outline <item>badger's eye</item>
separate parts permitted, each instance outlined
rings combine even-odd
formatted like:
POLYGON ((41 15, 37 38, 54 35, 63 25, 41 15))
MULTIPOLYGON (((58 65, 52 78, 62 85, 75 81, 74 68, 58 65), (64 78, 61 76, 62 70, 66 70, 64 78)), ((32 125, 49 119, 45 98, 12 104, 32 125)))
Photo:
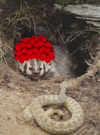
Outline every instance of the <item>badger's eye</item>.
POLYGON ((42 69, 43 68, 39 68, 40 72, 42 69))
POLYGON ((31 67, 29 68, 30 72, 33 68, 31 67))

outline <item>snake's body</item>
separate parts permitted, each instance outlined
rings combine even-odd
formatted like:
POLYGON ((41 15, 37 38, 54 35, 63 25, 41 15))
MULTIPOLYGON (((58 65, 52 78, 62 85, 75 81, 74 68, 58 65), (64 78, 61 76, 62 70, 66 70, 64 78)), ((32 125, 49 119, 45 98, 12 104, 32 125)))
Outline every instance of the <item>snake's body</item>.
MULTIPOLYGON (((40 127, 46 131, 53 134, 67 134, 73 132, 81 126, 82 126, 84 119, 84 117, 83 112, 81 107, 77 101, 70 97, 64 96, 65 100, 62 104, 62 102, 59 98, 59 95, 42 95, 44 96, 39 96, 39 97, 34 99, 32 103, 27 107, 26 108, 23 113, 24 117, 26 121, 30 121, 32 118, 36 118, 35 119, 40 127), (66 107, 66 108, 71 112, 72 116, 70 120, 61 122, 55 121, 52 119, 50 117, 47 112, 43 110, 42 106, 46 106, 44 105, 62 105, 66 107)), ((63 91, 62 94, 65 90, 66 86, 65 87, 65 82, 60 86, 63 87, 63 91)), ((61 95, 60 93, 60 97, 61 99, 61 95)))

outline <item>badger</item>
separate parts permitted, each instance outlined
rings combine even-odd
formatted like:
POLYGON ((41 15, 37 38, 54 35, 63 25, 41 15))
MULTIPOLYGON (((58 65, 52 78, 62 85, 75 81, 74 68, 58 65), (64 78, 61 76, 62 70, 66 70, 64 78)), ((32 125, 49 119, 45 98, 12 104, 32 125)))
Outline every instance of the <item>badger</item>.
POLYGON ((59 45, 55 45, 53 46, 55 57, 56 58, 49 63, 47 63, 44 61, 34 59, 30 60, 24 62, 23 64, 19 63, 20 70, 24 73, 26 73, 30 78, 34 80, 43 79, 49 79, 54 77, 63 76, 68 74, 72 76, 73 77, 77 76, 75 75, 75 71, 77 67, 77 64, 74 64, 74 63, 67 49, 65 49, 65 47, 59 45))

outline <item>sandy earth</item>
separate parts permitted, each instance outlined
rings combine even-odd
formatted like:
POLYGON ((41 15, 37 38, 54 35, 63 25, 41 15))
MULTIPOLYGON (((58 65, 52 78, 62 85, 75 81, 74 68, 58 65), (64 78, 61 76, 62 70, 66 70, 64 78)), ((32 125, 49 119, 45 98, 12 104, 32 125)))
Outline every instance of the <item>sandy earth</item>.
MULTIPOLYGON (((38 125, 34 119, 30 122, 25 122, 25 121, 22 114, 25 107, 29 105, 32 101, 33 98, 44 94, 50 95, 51 94, 58 94, 59 90, 60 90, 59 87, 61 83, 58 83, 52 82, 48 80, 44 80, 36 82, 30 81, 30 79, 5 67, 4 65, 0 63, 0 114, 0 135, 46 135, 50 134, 46 132, 41 129, 38 125)), ((76 91, 74 90, 67 90, 66 94, 77 100, 82 107, 84 112, 85 119, 84 121, 84 125, 79 129, 75 132, 71 134, 74 135, 99 135, 100 133, 100 75, 98 70, 94 76, 95 78, 95 82, 93 77, 87 76, 81 83, 79 87, 76 91)), ((62 108, 65 114, 63 118, 63 120, 68 120, 70 117, 70 113, 64 108, 62 108)), ((56 120, 58 120, 58 116, 53 116, 52 118, 56 120)), ((49 108, 45 108, 43 109, 47 109, 49 108)))

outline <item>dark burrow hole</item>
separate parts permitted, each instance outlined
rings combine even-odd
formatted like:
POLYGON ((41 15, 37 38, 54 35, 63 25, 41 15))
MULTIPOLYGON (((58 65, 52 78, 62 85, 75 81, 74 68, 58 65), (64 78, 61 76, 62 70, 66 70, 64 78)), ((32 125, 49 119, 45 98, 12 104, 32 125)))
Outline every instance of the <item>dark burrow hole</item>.
MULTIPOLYGON (((52 28, 51 26, 49 27, 52 33, 52 34, 56 40, 56 42, 52 37, 52 40, 50 42, 54 45, 58 44, 63 45, 65 44, 70 53, 70 54, 73 59, 73 62, 75 59, 75 61, 78 65, 78 69, 77 67, 76 71, 77 76, 80 76, 84 74, 87 70, 89 66, 87 65, 86 61, 91 61, 91 57, 90 56, 91 50, 93 50, 96 45, 96 39, 95 37, 93 41, 92 39, 92 35, 96 35, 97 33, 94 31, 89 31, 89 25, 85 23, 86 22, 82 20, 76 19, 74 15, 70 15, 62 12, 58 12, 44 19, 48 19, 45 21, 49 21, 49 23, 55 27, 52 28), (61 39, 62 37, 63 39, 63 40, 61 39), (64 44, 63 42, 64 39, 64 44), (53 19, 53 23, 52 21, 53 19), (58 31, 59 29, 59 33, 58 31), (58 17, 59 16, 61 17, 58 17), (61 19, 58 19, 59 18, 61 19)), ((21 38, 27 37, 31 37, 36 34, 34 34, 34 24, 32 24, 32 20, 30 20, 32 26, 31 29, 29 28, 20 21, 18 22, 17 27, 22 29, 19 29, 19 32, 21 36, 17 38, 17 36, 16 34, 15 44, 20 41, 21 38)), ((45 24, 39 24, 39 26, 47 27, 46 26, 45 24)), ((50 39, 49 37, 48 39, 50 39)))
MULTIPOLYGON (((53 45, 56 44, 58 44, 63 45, 65 45, 61 43, 60 44, 59 39, 61 35, 63 39, 66 45, 66 46, 68 49, 72 58, 73 58, 73 62, 74 60, 78 65, 78 66, 75 72, 76 72, 77 76, 80 76, 87 72, 88 67, 89 67, 85 61, 86 60, 92 59, 90 57, 89 51, 91 51, 89 46, 90 46, 90 42, 88 42, 90 36, 91 36, 91 33, 87 32, 84 31, 84 28, 87 24, 83 21, 77 19, 72 15, 68 15, 67 17, 64 13, 63 15, 62 13, 63 27, 59 27, 60 35, 58 32, 54 32, 58 30, 52 30, 52 27, 51 30, 57 41, 56 42, 55 44, 55 42, 55 41, 50 41, 53 45), (74 26, 75 28, 71 28, 71 24, 73 24, 73 26, 75 22, 75 25, 77 25, 79 26, 76 26, 78 27, 74 26), (62 35, 64 35, 64 39, 63 37, 62 35)), ((22 37, 22 38, 27 37, 32 37, 34 35, 34 31, 33 28, 32 28, 29 33, 29 30, 25 25, 21 31, 20 30, 22 37)), ((92 34, 94 34, 93 32, 92 34)), ((44 26, 45 28, 45 25, 44 26)))

